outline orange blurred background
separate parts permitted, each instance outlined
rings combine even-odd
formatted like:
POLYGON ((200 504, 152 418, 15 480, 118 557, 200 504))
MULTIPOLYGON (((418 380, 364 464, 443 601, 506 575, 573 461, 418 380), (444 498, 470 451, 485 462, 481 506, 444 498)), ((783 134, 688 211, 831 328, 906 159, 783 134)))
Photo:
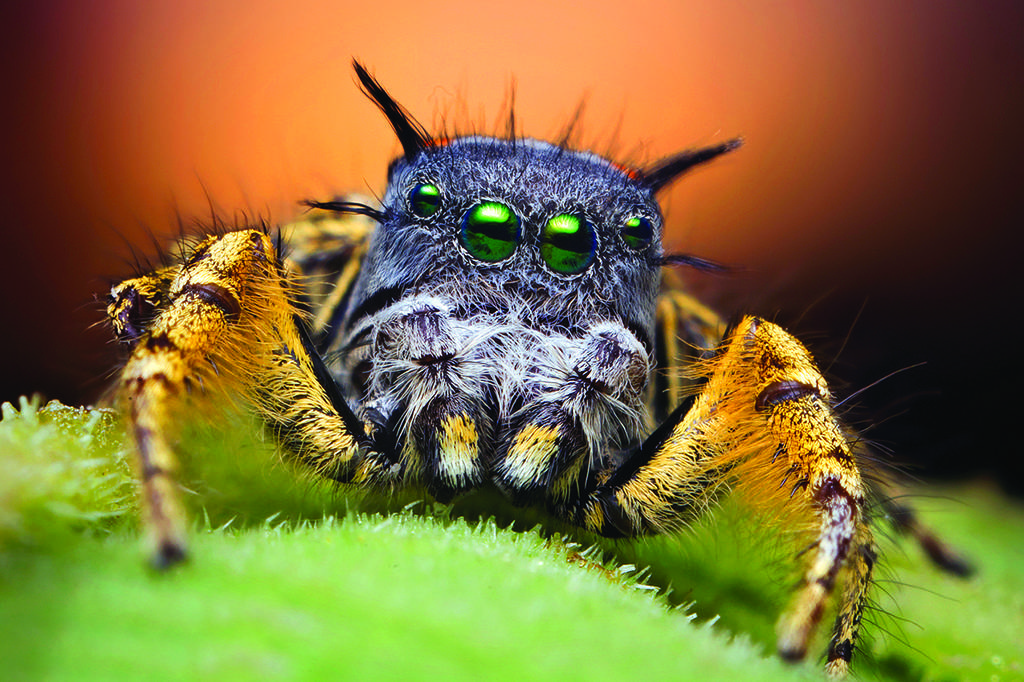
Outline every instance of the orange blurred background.
POLYGON ((34 391, 73 403, 97 398, 118 358, 104 327, 93 328, 110 282, 132 273, 130 246, 152 255, 152 234, 174 234, 178 218, 209 215, 209 201, 228 216, 243 211, 280 221, 296 214, 299 198, 327 198, 342 190, 381 191, 387 162, 399 149, 385 122, 353 82, 350 60, 355 55, 425 124, 494 130, 514 79, 517 120, 526 136, 556 137, 585 97, 581 142, 603 152, 613 140, 620 159, 644 163, 688 147, 744 135, 746 147, 681 181, 665 198, 673 248, 747 268, 730 278, 696 277, 694 286, 730 315, 751 311, 779 320, 805 337, 846 394, 907 365, 927 362, 859 395, 852 419, 905 456, 954 474, 967 466, 1007 470, 1001 454, 1011 404, 1009 384, 1022 365, 1009 333, 1016 302, 1010 234, 1023 223, 1019 159, 1024 92, 1024 6, 1013 2, 614 2, 566 3, 538 2, 232 2, 107 0, 93 3, 53 1, 3 9, 5 195, 1 401, 34 391))

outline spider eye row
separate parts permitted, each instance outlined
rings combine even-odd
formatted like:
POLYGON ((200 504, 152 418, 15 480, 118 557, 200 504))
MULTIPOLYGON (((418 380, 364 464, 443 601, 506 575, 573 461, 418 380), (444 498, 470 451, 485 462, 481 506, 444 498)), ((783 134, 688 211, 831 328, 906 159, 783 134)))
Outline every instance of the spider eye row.
MULTIPOLYGON (((522 232, 519 218, 510 206, 492 200, 484 200, 471 207, 464 215, 460 228, 459 239, 463 248, 473 257, 488 263, 500 262, 512 256, 522 239, 522 232)), ((593 263, 597 249, 596 233, 593 225, 582 216, 571 213, 562 213, 549 218, 540 231, 540 251, 542 259, 553 271, 563 274, 575 274, 583 271, 593 263)), ((621 239, 629 249, 639 252, 649 247, 653 240, 654 230, 651 220, 645 217, 635 216, 625 221, 620 230, 621 239)), ((408 198, 413 214, 426 219, 436 213, 441 204, 441 191, 435 184, 419 183, 411 191, 408 198)))

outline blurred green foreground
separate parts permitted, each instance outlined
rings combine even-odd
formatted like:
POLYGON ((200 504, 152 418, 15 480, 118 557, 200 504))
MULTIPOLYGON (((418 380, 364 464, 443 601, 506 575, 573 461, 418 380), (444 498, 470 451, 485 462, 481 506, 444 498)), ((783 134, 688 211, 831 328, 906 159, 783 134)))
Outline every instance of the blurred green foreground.
MULTIPOLYGON (((260 431, 240 417, 218 427, 193 427, 185 436, 184 482, 195 522, 189 562, 162 575, 148 569, 138 541, 134 486, 119 427, 112 413, 50 404, 44 408, 23 401, 17 408, 5 403, 0 428, 0 679, 7 680, 582 680, 820 680, 827 625, 805 665, 788 666, 773 656, 773 628, 792 585, 792 553, 731 502, 692 529, 673 537, 613 542, 586 537, 484 497, 471 498, 452 507, 420 502, 416 496, 388 500, 349 495, 297 472, 254 434, 260 431)), ((968 582, 938 574, 912 544, 883 538, 884 556, 863 640, 854 660, 854 678, 892 680, 1024 680, 1024 508, 983 483, 950 488, 914 490, 922 517, 980 568, 968 582)))

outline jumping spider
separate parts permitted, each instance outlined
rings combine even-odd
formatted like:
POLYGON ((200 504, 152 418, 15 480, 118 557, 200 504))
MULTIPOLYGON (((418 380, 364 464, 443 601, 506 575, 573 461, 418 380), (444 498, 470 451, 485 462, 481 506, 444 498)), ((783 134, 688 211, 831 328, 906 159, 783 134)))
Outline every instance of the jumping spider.
MULTIPOLYGON (((262 228, 229 231, 199 239, 177 262, 113 287, 107 313, 118 338, 132 349, 118 386, 138 460, 148 532, 156 565, 170 565, 185 557, 184 519, 174 478, 174 409, 191 383, 218 376, 248 402, 283 448, 320 475, 342 483, 384 489, 418 484, 441 502, 480 486, 495 486, 517 504, 538 504, 579 527, 609 537, 671 532, 700 514, 727 485, 756 494, 808 521, 816 537, 803 555, 802 583, 778 627, 778 651, 786 659, 802 659, 837 579, 844 583, 828 654, 827 671, 843 675, 854 650, 877 553, 865 509, 866 489, 852 435, 835 417, 829 388, 805 347, 776 324, 748 316, 727 333, 716 315, 661 276, 670 264, 708 265, 695 257, 666 255, 661 244, 663 217, 655 196, 686 171, 738 147, 738 140, 672 156, 646 168, 625 168, 593 154, 515 135, 513 123, 506 137, 433 138, 356 62, 361 87, 391 124, 405 152, 390 165, 387 188, 379 207, 348 200, 310 202, 315 217, 284 228, 290 255, 262 228), (306 283, 327 279, 330 285, 318 295, 306 283)), ((954 572, 964 567, 938 544, 934 559, 954 572)), ((905 527, 925 537, 908 511, 900 509, 905 527)))

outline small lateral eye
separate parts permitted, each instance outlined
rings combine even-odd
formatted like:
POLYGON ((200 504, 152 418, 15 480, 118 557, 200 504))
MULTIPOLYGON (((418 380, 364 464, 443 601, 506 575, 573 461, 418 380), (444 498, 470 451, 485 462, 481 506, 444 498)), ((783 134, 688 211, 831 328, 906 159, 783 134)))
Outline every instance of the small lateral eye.
POLYGON ((473 257, 486 262, 497 262, 512 256, 521 237, 519 220, 511 208, 498 202, 490 201, 483 201, 469 210, 463 220, 460 235, 460 243, 473 257))
POLYGON ((653 225, 649 219, 644 217, 632 217, 624 223, 621 233, 623 240, 629 248, 635 251, 641 251, 648 247, 652 242, 654 233, 653 225))
POLYGON ((540 252, 544 261, 553 271, 564 274, 574 274, 584 271, 593 261, 596 254, 596 242, 594 230, 590 223, 580 216, 569 214, 560 214, 549 219, 542 229, 540 241, 540 252))
POLYGON ((440 190, 436 185, 428 183, 422 183, 416 185, 410 193, 409 200, 413 211, 417 216, 425 218, 430 216, 436 212, 440 204, 440 190))

